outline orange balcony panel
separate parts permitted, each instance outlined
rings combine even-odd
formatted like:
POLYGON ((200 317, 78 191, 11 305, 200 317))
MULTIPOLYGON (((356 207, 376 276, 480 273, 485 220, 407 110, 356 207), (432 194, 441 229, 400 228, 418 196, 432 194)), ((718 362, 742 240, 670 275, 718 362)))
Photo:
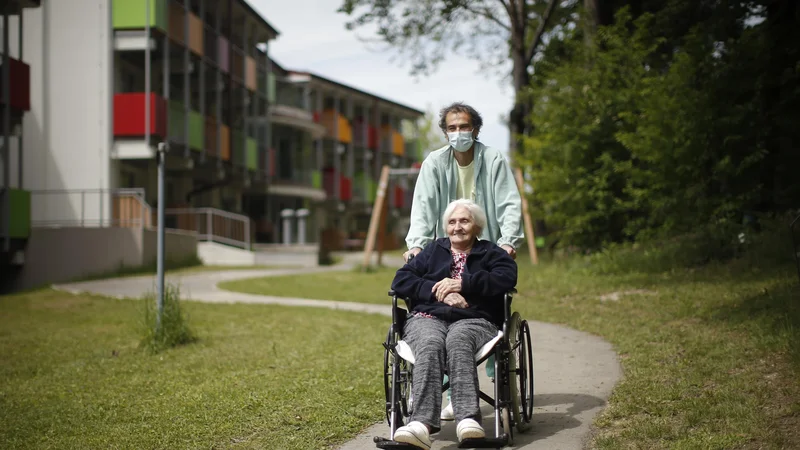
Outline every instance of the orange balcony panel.
POLYGON ((383 125, 381 132, 381 138, 385 145, 385 149, 396 155, 402 156, 405 154, 404 141, 402 134, 392 128, 388 125, 383 125))
POLYGON ((204 52, 204 27, 201 19, 192 13, 189 13, 189 41, 188 46, 191 51, 200 56, 203 56, 204 52))
POLYGON ((257 79, 256 62, 253 57, 247 56, 245 62, 245 85, 249 90, 254 91, 257 89, 257 79))
POLYGON ((206 117, 205 120, 204 138, 205 140, 204 144, 206 150, 209 155, 213 156, 217 156, 217 120, 213 117, 206 117))
MULTIPOLYGON (((142 137, 146 134, 145 109, 145 93, 123 93, 114 95, 113 127, 115 137, 142 137)), ((166 101, 157 94, 150 93, 150 134, 166 138, 167 134, 167 110, 166 101)))
POLYGON ((182 6, 174 2, 169 2, 168 35, 170 39, 182 44, 184 43, 184 33, 185 11, 182 6))
POLYGON ((230 128, 223 124, 220 128, 221 140, 220 157, 222 160, 229 161, 231 157, 231 150, 230 141, 231 137, 230 132, 230 128))
POLYGON ((337 115, 334 110, 329 109, 322 112, 319 122, 326 128, 329 137, 343 143, 351 143, 353 139, 353 135, 352 128, 349 122, 343 115, 339 114, 337 119, 337 115))
MULTIPOLYGON (((30 110, 30 67, 25 63, 13 58, 9 58, 10 84, 10 104, 13 109, 28 111, 30 110)), ((2 77, 0 77, 0 103, 5 104, 6 102, 2 96, 5 91, 2 85, 2 77)), ((0 73, 2 73, 2 58, 0 58, 0 73)))

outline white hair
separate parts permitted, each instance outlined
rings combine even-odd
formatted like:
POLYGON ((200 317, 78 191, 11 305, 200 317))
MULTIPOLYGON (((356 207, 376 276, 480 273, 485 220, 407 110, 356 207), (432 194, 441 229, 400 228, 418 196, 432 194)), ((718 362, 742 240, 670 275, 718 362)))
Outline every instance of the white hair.
POLYGON ((485 213, 480 206, 471 200, 467 199, 460 199, 453 201, 448 205, 443 214, 442 218, 444 226, 449 222, 450 217, 457 208, 462 207, 466 209, 470 214, 474 224, 476 237, 480 236, 481 232, 486 228, 487 221, 485 213))

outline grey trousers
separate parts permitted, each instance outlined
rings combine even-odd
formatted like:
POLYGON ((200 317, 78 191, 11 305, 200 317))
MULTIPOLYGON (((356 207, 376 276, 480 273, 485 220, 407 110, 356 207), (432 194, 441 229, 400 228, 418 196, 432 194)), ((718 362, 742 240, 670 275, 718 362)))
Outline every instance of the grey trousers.
POLYGON ((432 432, 440 431, 440 420, 442 385, 443 374, 445 367, 449 368, 449 376, 451 384, 451 397, 456 422, 470 417, 480 423, 481 417, 479 402, 479 384, 475 359, 477 350, 497 335, 497 327, 485 319, 465 319, 450 323, 439 319, 413 316, 405 323, 403 339, 410 345, 415 358, 412 389, 414 404, 410 420, 422 422, 430 427, 432 432))

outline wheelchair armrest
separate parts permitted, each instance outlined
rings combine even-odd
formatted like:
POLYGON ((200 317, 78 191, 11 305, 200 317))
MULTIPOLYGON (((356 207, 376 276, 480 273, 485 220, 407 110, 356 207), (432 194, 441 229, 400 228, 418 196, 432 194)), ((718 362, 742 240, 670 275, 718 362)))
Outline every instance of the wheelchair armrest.
POLYGON ((518 292, 516 288, 513 288, 508 291, 508 294, 516 294, 518 292))
POLYGON ((388 293, 389 296, 392 297, 396 296, 396 292, 393 290, 389 290, 388 293))

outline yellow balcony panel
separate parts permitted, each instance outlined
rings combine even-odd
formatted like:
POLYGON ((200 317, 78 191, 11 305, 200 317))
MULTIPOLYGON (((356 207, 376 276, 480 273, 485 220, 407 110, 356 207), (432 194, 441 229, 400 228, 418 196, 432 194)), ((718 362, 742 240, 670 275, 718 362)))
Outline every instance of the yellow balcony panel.
POLYGON ((336 119, 337 115, 333 109, 327 109, 321 114, 320 123, 326 128, 328 136, 342 143, 348 144, 352 142, 353 135, 351 123, 341 114, 338 115, 338 123, 336 119))

